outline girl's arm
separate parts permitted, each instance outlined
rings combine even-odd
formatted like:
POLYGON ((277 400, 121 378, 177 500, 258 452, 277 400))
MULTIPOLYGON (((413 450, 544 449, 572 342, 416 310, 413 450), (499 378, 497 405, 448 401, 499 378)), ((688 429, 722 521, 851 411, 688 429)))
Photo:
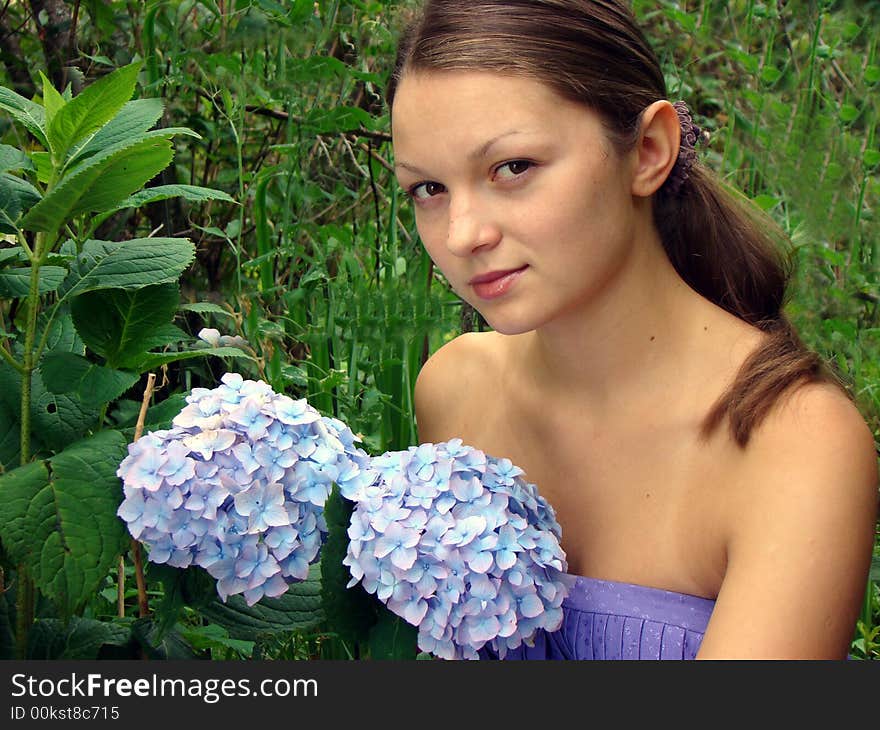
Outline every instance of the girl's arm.
POLYGON ((855 406, 833 387, 807 384, 796 391, 755 431, 747 448, 743 478, 732 501, 726 574, 698 658, 844 659, 848 650, 864 594, 871 559, 878 500, 876 451, 873 436, 855 406))

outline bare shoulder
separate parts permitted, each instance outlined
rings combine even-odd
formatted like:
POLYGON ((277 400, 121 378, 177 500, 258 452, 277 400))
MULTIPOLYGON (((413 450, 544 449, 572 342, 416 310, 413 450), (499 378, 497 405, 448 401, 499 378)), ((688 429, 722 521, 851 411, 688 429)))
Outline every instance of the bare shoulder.
POLYGON ((835 479, 825 486, 825 490, 844 490, 872 495, 877 489, 877 453, 873 435, 855 404, 836 386, 824 383, 808 383, 783 396, 764 422, 756 430, 748 448, 747 466, 753 478, 759 473, 785 473, 800 476, 805 489, 820 487, 818 477, 836 475, 835 479))
POLYGON ((878 501, 877 455, 873 435, 855 405, 835 386, 824 384, 805 384, 784 397, 753 434, 735 478, 735 494, 730 503, 727 568, 701 652, 701 657, 742 657, 841 658, 845 655, 864 593, 872 552, 878 501))
POLYGON ((439 442, 457 435, 451 424, 460 425, 460 416, 467 400, 483 391, 487 378, 498 358, 499 340, 500 336, 493 332, 473 332, 460 335, 438 349, 428 360, 421 369, 415 385, 415 403, 419 440, 423 442, 439 442))

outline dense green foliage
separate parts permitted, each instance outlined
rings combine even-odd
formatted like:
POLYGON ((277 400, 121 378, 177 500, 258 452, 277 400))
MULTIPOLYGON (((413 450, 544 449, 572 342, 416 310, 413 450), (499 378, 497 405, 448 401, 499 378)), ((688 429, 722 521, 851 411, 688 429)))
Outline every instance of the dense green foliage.
MULTIPOLYGON (((30 0, 0 6, 0 345, 0 566, 0 654, 34 657, 347 657, 407 653, 395 644, 400 628, 361 595, 344 605, 321 589, 320 568, 283 598, 263 601, 250 609, 239 599, 222 605, 202 572, 147 566, 146 587, 152 615, 138 617, 134 567, 127 561, 124 617, 116 614, 116 559, 130 546, 115 509, 122 497, 114 470, 132 433, 149 371, 161 375, 145 427, 166 424, 192 386, 213 387, 227 368, 264 381, 348 423, 372 454, 417 443, 411 395, 420 364, 444 341, 482 323, 449 290, 418 242, 410 209, 392 174, 388 114, 381 95, 391 65, 400 3, 376 0, 143 0, 139 2, 30 0), (194 338, 203 326, 242 338, 235 347, 214 348, 194 338)), ((788 310, 806 341, 833 362, 848 380, 875 435, 880 437, 880 236, 876 216, 880 1, 634 0, 634 9, 662 58, 672 99, 685 98, 711 136, 705 161, 778 221, 792 240, 796 269, 788 310)), ((874 570, 852 649, 858 657, 880 658, 880 571, 874 570)))

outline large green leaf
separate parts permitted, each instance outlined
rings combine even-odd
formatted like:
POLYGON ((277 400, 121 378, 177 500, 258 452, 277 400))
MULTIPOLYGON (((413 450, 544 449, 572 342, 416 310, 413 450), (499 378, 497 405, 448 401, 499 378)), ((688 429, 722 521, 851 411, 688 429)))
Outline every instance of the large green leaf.
POLYGON ((90 438, 76 443, 50 459, 33 462, 0 476, 0 490, 4 497, 0 502, 0 537, 12 560, 29 565, 35 584, 43 594, 53 599, 63 616, 73 615, 98 588, 128 542, 126 529, 115 513, 123 497, 116 470, 126 451, 126 442, 120 432, 105 430, 90 438))
POLYGON ((71 146, 100 129, 116 115, 133 94, 141 63, 137 62, 118 69, 86 87, 73 99, 57 110, 48 126, 47 135, 56 162, 62 161, 66 156, 71 146))
MULTIPOLYGON (((102 241, 89 239, 85 242, 78 253, 74 253, 68 264, 69 273, 58 292, 59 298, 65 299, 67 295, 99 262, 125 245, 124 241, 102 241)), ((65 249, 63 243, 61 249, 65 249)))
POLYGON ((0 172, 5 172, 11 170, 31 170, 35 167, 27 154, 17 148, 4 144, 0 144, 0 172))
POLYGON ((0 86, 0 108, 8 112, 37 138, 44 148, 48 150, 49 146, 45 131, 45 113, 42 106, 21 96, 10 89, 0 86))
POLYGON ((230 596, 225 604, 218 599, 199 608, 200 614, 225 628, 234 639, 255 640, 262 634, 284 631, 305 630, 315 626, 325 619, 321 604, 321 584, 320 569, 317 564, 312 564, 307 580, 292 584, 287 593, 277 598, 264 598, 249 608, 241 595, 230 596))
POLYGON ((15 225, 22 211, 28 209, 41 199, 39 191, 26 181, 3 171, 0 175, 0 233, 13 233, 17 230, 15 225))
MULTIPOLYGON (((0 297, 11 298, 21 298, 28 297, 32 267, 21 267, 0 270, 0 297)), ((46 293, 58 289, 67 274, 67 270, 57 266, 44 266, 40 268, 38 285, 40 294, 46 293)))
POLYGON ((166 185, 147 188, 132 195, 117 206, 115 210, 120 210, 126 208, 136 208, 143 205, 175 197, 180 197, 192 202, 204 202, 212 200, 222 200, 228 202, 235 202, 233 198, 224 191, 198 186, 179 184, 166 185))
POLYGON ((161 130, 163 135, 153 135, 149 133, 145 137, 121 143, 96 154, 66 174, 21 220, 20 225, 28 230, 55 232, 67 221, 78 214, 88 212, 99 212, 112 208, 142 186, 170 163, 173 154, 169 137, 174 133, 161 130))
POLYGON ((194 245, 187 239, 171 238, 145 238, 116 243, 112 242, 90 241, 86 242, 83 253, 71 268, 71 272, 61 289, 62 300, 91 291, 120 288, 127 289, 137 289, 151 285, 176 281, 195 257, 194 245))
POLYGON ((145 287, 136 290, 108 289, 85 293, 72 299, 71 309, 75 325, 82 339, 91 350, 105 358, 110 367, 124 367, 154 346, 156 330, 170 323, 174 316, 179 302, 179 290, 176 282, 145 287))
POLYGON ((84 405, 89 406, 101 405, 113 401, 134 385, 139 379, 138 373, 124 371, 98 365, 89 361, 85 357, 72 353, 54 352, 48 354, 43 358, 40 368, 43 380, 48 390, 55 394, 75 393, 84 405))
POLYGON ((80 402, 74 395, 50 393, 44 385, 40 371, 36 369, 32 376, 32 393, 31 412, 32 434, 37 435, 46 448, 53 452, 57 452, 84 437, 97 422, 100 408, 80 402))
POLYGON ((140 99, 127 102, 116 116, 112 119, 94 135, 84 140, 81 146, 77 149, 72 150, 68 165, 80 162, 89 156, 128 140, 138 139, 161 118, 163 111, 163 104, 161 99, 140 99))

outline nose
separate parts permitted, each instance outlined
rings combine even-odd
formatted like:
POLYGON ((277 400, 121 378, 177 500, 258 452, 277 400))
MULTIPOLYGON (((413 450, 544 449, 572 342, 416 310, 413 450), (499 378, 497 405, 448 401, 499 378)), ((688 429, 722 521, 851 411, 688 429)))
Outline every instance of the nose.
POLYGON ((455 255, 464 257, 472 254, 482 248, 490 248, 498 244, 501 239, 501 230, 488 211, 479 206, 474 199, 454 201, 450 203, 447 235, 447 248, 455 255))

